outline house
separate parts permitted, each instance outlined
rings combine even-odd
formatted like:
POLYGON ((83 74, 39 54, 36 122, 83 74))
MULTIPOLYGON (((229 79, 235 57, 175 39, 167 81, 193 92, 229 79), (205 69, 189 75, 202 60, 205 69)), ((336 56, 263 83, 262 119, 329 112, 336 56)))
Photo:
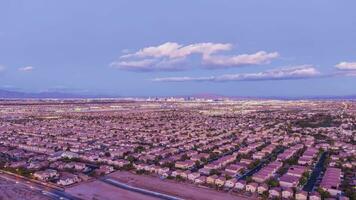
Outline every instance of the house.
POLYGON ((188 174, 190 174, 190 171, 181 171, 180 176, 185 179, 188 179, 188 174))
POLYGON ((268 191, 268 185, 266 184, 262 184, 258 186, 257 191, 259 194, 262 194, 266 191, 268 191))
POLYGON ((86 164, 84 163, 79 162, 75 162, 74 166, 75 170, 82 171, 86 169, 86 164))
POLYGON ((339 200, 349 200, 351 199, 345 196, 341 196, 340 198, 339 196, 339 200))
POLYGON ((210 184, 215 184, 215 182, 218 177, 217 175, 211 175, 213 176, 208 176, 206 180, 207 183, 210 184))
POLYGON ((167 167, 163 168, 160 168, 158 172, 158 174, 162 177, 168 177, 171 173, 170 169, 167 167))
POLYGON ((177 177, 179 175, 180 177, 180 173, 183 171, 181 170, 175 170, 177 171, 173 171, 171 175, 173 177, 177 177))
POLYGON ((101 165, 99 169, 98 169, 95 171, 99 174, 108 174, 114 171, 114 168, 112 166, 106 165, 101 165))
POLYGON ((313 159, 309 157, 301 157, 300 159, 299 157, 298 164, 303 165, 310 165, 312 163, 313 159))
POLYGON ((243 165, 233 164, 234 165, 230 165, 224 169, 226 170, 225 171, 234 174, 232 175, 236 175, 244 169, 244 166, 243 165))
POLYGON ((293 198, 293 190, 290 188, 284 188, 282 192, 282 198, 289 199, 293 198))
POLYGON ((239 190, 243 190, 244 189, 246 185, 246 181, 242 180, 238 181, 237 181, 235 185, 235 188, 239 190))
POLYGON ((148 165, 146 168, 146 170, 152 173, 155 173, 156 169, 156 166, 154 165, 148 165))
POLYGON ((194 180, 194 183, 198 184, 202 184, 206 183, 206 181, 207 177, 205 176, 200 176, 194 180))
POLYGON ((296 194, 296 200, 307 200, 308 193, 305 191, 298 191, 296 194))
POLYGON ((237 179, 236 178, 232 178, 228 180, 225 182, 225 187, 230 188, 234 188, 237 181, 237 179))
POLYGON ((253 180, 259 183, 261 183, 265 182, 270 178, 273 176, 272 172, 262 171, 255 173, 252 177, 253 180))
POLYGON ((341 178, 342 174, 341 173, 341 169, 337 168, 330 167, 326 169, 324 176, 320 184, 320 187, 324 190, 328 192, 333 196, 336 196, 342 192, 339 189, 339 187, 341 183, 341 178))
POLYGON ((188 169, 194 166, 195 164, 195 162, 191 160, 187 160, 185 161, 179 161, 175 163, 175 167, 177 168, 184 169, 188 169))
POLYGON ((299 177, 286 174, 284 174, 279 180, 280 186, 288 188, 296 187, 299 181, 299 177))
POLYGON ((145 170, 145 164, 139 163, 141 164, 133 164, 134 167, 138 170, 145 170))
POLYGON ((67 186, 75 183, 80 181, 79 177, 76 175, 70 173, 64 172, 62 173, 61 174, 59 180, 57 182, 58 185, 67 186))
POLYGON ((61 157, 64 158, 72 159, 75 158, 79 158, 79 155, 76 153, 68 151, 63 151, 65 152, 61 152, 61 157))
POLYGON ((258 185, 257 183, 253 182, 252 183, 248 183, 246 186, 246 191, 253 193, 256 192, 258 185))
POLYGON ((224 186, 225 182, 226 182, 226 178, 222 176, 218 177, 215 181, 215 184, 220 187, 224 186))
POLYGON ((58 177, 59 174, 58 173, 56 170, 48 169, 47 169, 43 171, 38 171, 33 174, 34 177, 39 180, 44 181, 48 181, 49 179, 58 177))
POLYGON ((244 159, 244 158, 240 160, 240 163, 247 164, 245 165, 250 165, 253 161, 254 160, 244 159))
POLYGON ((199 177, 200 177, 200 173, 196 172, 194 173, 192 173, 188 174, 188 180, 193 181, 193 183, 195 179, 199 177))
POLYGON ((204 167, 200 169, 199 168, 199 173, 206 175, 209 175, 211 170, 211 169, 204 167))
POLYGON ((160 175, 162 175, 167 173, 171 170, 167 167, 163 167, 165 168, 159 168, 158 173, 160 175))
POLYGON ((48 165, 49 167, 49 162, 47 161, 43 161, 39 162, 35 161, 36 162, 30 162, 28 166, 26 167, 29 169, 37 170, 43 168, 47 167, 48 165))
POLYGON ((218 169, 222 166, 221 165, 219 162, 215 161, 213 162, 208 164, 204 166, 205 169, 210 170, 214 169, 218 169))
POLYGON ((70 163, 65 163, 64 168, 67 169, 74 169, 75 166, 75 162, 68 162, 70 163))
POLYGON ((273 187, 275 188, 271 188, 269 191, 269 197, 272 198, 279 198, 281 195, 281 188, 279 187, 273 187))
POLYGON ((288 175, 295 176, 300 178, 307 169, 306 167, 297 165, 293 165, 288 169, 287 174, 288 175))
POLYGON ((114 166, 120 167, 124 167, 126 165, 130 164, 130 162, 126 160, 122 159, 114 159, 116 160, 111 160, 107 163, 109 164, 116 165, 114 166))
POLYGON ((266 155, 265 152, 257 152, 255 153, 254 153, 252 157, 254 160, 261 159, 266 155))
POLYGON ((319 193, 317 192, 312 192, 309 196, 309 200, 321 200, 321 197, 319 193))
POLYGON ((283 163, 278 161, 275 161, 268 164, 268 165, 264 167, 259 171, 252 176, 252 179, 257 182, 260 183, 262 183, 266 181, 270 178, 273 177, 276 172, 282 167, 283 163))
POLYGON ((16 168, 24 167, 28 164, 27 163, 26 161, 13 161, 15 162, 11 162, 11 163, 6 165, 7 167, 16 168))

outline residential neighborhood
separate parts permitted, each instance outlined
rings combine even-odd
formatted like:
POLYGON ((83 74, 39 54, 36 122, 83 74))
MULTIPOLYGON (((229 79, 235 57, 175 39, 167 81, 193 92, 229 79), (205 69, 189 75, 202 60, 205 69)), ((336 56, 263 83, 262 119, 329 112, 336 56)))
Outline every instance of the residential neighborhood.
MULTIPOLYGON (((33 100, 23 101, 2 101, 0 105, 0 166, 2 172, 14 174, 55 187, 66 189, 97 180, 103 180, 115 172, 126 171, 132 174, 176 183, 188 187, 201 187, 221 193, 227 193, 235 198, 268 199, 355 199, 356 151, 356 103, 352 101, 318 101, 234 100, 188 99, 176 98, 174 99, 147 99, 102 101, 78 100, 60 101, 56 100, 40 101, 33 100)), ((168 186, 164 193, 172 194, 168 186)), ((173 193, 183 198, 184 194, 173 193)))

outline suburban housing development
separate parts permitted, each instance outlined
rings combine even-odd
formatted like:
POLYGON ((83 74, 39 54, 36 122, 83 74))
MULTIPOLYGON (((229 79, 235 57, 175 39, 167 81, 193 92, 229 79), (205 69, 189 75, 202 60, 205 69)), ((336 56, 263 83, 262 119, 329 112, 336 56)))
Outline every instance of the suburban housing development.
POLYGON ((344 100, 297 100, 291 101, 269 100, 213 99, 185 98, 156 98, 154 99, 87 99, 49 100, 1 100, 0 108, 0 199, 11 196, 15 199, 16 191, 28 192, 28 199, 117 199, 122 190, 130 191, 121 199, 295 199, 299 200, 338 199, 355 199, 356 169, 356 102, 344 100), (17 190, 12 194, 8 184, 15 180, 12 187, 17 190))

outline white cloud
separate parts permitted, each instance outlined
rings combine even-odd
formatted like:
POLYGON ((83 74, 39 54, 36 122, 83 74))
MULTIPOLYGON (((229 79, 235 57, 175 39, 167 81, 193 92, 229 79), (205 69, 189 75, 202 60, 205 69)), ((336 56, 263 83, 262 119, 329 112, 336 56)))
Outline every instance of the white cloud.
POLYGON ((198 43, 185 46, 172 42, 168 42, 161 45, 157 46, 148 47, 144 48, 133 54, 130 54, 124 55, 120 58, 137 57, 154 57, 159 58, 163 57, 176 58, 184 58, 190 55, 195 53, 205 55, 209 55, 216 52, 229 50, 232 48, 232 44, 212 43, 198 43))
POLYGON ((340 62, 339 64, 335 65, 336 68, 340 70, 356 70, 356 62, 340 62))
POLYGON ((250 65, 255 65, 266 64, 270 63, 272 59, 279 57, 279 54, 276 52, 268 53, 264 51, 260 51, 253 54, 246 54, 231 56, 214 56, 208 55, 210 56, 203 57, 203 61, 209 64, 227 66, 231 66, 250 65))
POLYGON ((259 51, 253 54, 227 55, 222 54, 222 52, 231 51, 233 46, 228 43, 198 43, 187 45, 183 45, 173 42, 168 42, 157 46, 153 46, 144 48, 134 53, 122 55, 118 60, 111 63, 110 65, 117 68, 122 69, 139 71, 170 70, 179 70, 186 69, 188 65, 199 65, 199 66, 212 68, 217 67, 233 67, 245 65, 257 65, 269 63, 273 59, 274 59, 280 56, 277 52, 268 53, 264 51, 259 51), (199 63, 194 63, 190 57, 194 55, 199 55, 199 63))
POLYGON ((294 67, 277 69, 254 73, 230 74, 221 75, 217 76, 201 77, 172 77, 156 78, 151 81, 160 82, 176 82, 197 81, 211 81, 215 82, 230 81, 247 81, 270 80, 275 80, 296 79, 300 79, 311 78, 320 76, 320 72, 311 65, 303 65, 294 67))
POLYGON ((138 69, 143 68, 143 69, 152 64, 155 63, 156 60, 154 59, 145 59, 143 60, 139 60, 127 61, 123 61, 115 62, 111 63, 111 66, 115 67, 116 66, 120 66, 122 68, 129 68, 138 69))
POLYGON ((22 67, 18 69, 19 71, 28 72, 29 72, 34 70, 34 67, 32 66, 24 66, 26 67, 22 67))
POLYGON ((135 71, 144 71, 142 72, 149 71, 172 71, 181 70, 185 68, 184 61, 184 59, 178 58, 173 59, 169 59, 149 58, 150 59, 135 60, 119 61, 111 63, 110 66, 116 68, 135 71))
POLYGON ((158 78, 152 79, 152 81, 157 82, 180 82, 197 81, 215 81, 216 79, 217 78, 213 76, 207 77, 189 77, 186 76, 182 77, 168 77, 158 78))

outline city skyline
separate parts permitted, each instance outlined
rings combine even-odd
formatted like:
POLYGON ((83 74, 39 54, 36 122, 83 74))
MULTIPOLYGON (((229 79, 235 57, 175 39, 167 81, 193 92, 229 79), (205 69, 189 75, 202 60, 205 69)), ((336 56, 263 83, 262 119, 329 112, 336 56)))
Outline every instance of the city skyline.
POLYGON ((97 95, 136 96, 172 96, 202 94, 215 94, 229 96, 242 96, 263 97, 344 96, 356 94, 356 45, 356 15, 353 9, 356 5, 353 1, 300 1, 296 2, 274 1, 265 2, 253 1, 194 1, 170 1, 141 2, 135 1, 108 1, 104 4, 84 1, 55 1, 51 2, 37 0, 33 1, 2 1, 0 8, 0 83, 0 90, 28 92, 58 92, 97 95))

